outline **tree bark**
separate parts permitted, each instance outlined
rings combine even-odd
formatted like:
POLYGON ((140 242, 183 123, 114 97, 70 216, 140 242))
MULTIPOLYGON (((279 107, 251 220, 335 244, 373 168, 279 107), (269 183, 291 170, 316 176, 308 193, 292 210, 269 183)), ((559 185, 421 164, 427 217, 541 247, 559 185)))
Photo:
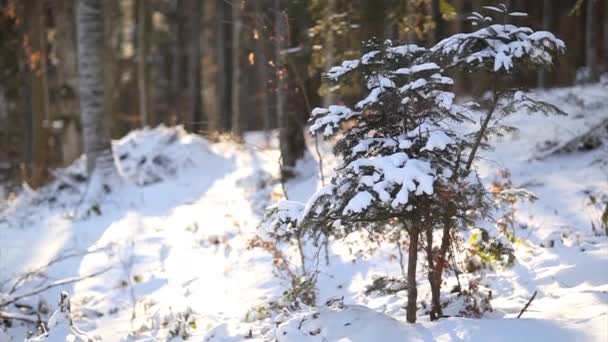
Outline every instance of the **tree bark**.
POLYGON ((426 249, 427 261, 429 270, 428 274, 428 278, 431 289, 431 303, 430 320, 434 321, 438 319, 442 316, 442 311, 440 297, 441 278, 441 274, 437 275, 440 266, 435 264, 433 249, 433 229, 432 224, 425 228, 426 238, 426 249))
POLYGON ((200 74, 199 69, 201 64, 200 57, 200 44, 201 42, 199 34, 200 30, 200 11, 201 7, 199 0, 187 0, 187 11, 186 16, 188 25, 187 34, 187 44, 188 48, 187 53, 187 93, 185 103, 185 107, 184 120, 192 131, 198 132, 202 127, 198 109, 200 108, 201 100, 199 97, 200 81, 200 74))
POLYGON ((274 0, 275 14, 275 42, 276 78, 276 108, 279 124, 279 140, 281 156, 281 175, 283 180, 293 177, 295 174, 294 168, 297 162, 304 154, 306 147, 303 132, 303 120, 289 111, 286 103, 288 88, 288 84, 287 80, 288 74, 286 59, 284 52, 289 41, 289 29, 287 21, 287 14, 285 11, 281 0, 274 0))
POLYGON ((266 133, 270 133, 271 125, 268 94, 268 69, 264 39, 262 38, 263 24, 263 15, 264 15, 262 6, 263 2, 262 0, 254 1, 254 10, 256 14, 256 23, 257 37, 254 37, 255 41, 255 58, 257 82, 260 92, 258 98, 258 106, 262 122, 263 129, 266 133))
MULTIPOLYGON (((84 143, 84 151, 86 155, 86 169, 91 182, 99 182, 107 180, 108 176, 116 172, 111 149, 111 142, 107 111, 104 107, 105 103, 104 98, 105 91, 104 86, 103 53, 102 49, 104 44, 103 36, 104 32, 102 10, 102 0, 79 0, 76 13, 79 78, 80 104, 84 143)), ((94 196, 99 189, 92 189, 94 196)))
POLYGON ((431 5, 432 16, 435 27, 433 31, 432 29, 431 35, 431 39, 430 44, 436 44, 440 40, 443 34, 444 24, 441 12, 440 5, 440 0, 432 0, 431 5))
POLYGON ((118 74, 118 68, 116 56, 116 52, 118 47, 116 43, 120 35, 119 24, 119 15, 120 9, 117 1, 103 1, 102 7, 103 29, 103 64, 104 96, 104 108, 106 115, 106 124, 111 138, 114 131, 113 123, 118 121, 117 113, 115 111, 115 104, 119 89, 117 85, 120 81, 118 74))
POLYGON ((24 44, 29 51, 26 55, 29 63, 29 81, 31 86, 32 140, 32 157, 31 164, 26 170, 26 182, 34 189, 38 188, 45 184, 48 179, 49 155, 49 139, 48 124, 50 120, 46 61, 47 57, 46 48, 46 31, 44 23, 43 1, 27 0, 24 7, 24 21, 27 33, 24 44))
POLYGON ((410 229, 410 242, 408 250, 407 284, 408 292, 408 299, 406 309, 406 319, 408 323, 415 323, 417 316, 417 289, 416 278, 417 260, 419 229, 416 225, 410 229))
POLYGON ((286 45, 287 24, 281 0, 274 0, 275 21, 274 26, 275 52, 276 91, 276 110, 278 119, 281 156, 281 170, 282 178, 288 178, 285 172, 286 159, 290 159, 288 146, 286 111, 285 105, 286 89, 286 69, 282 53, 286 45))
POLYGON ((137 6, 137 76, 139 108, 142 126, 150 125, 151 121, 149 116, 148 105, 147 82, 147 58, 148 50, 146 36, 148 28, 148 20, 146 0, 136 0, 137 6))
MULTIPOLYGON (((542 26, 543 30, 550 31, 551 29, 552 7, 551 0, 543 0, 542 7, 542 26)), ((538 73, 538 86, 541 88, 546 88, 548 85, 547 75, 547 71, 541 68, 538 73)))
POLYGON ((585 38, 585 45, 586 65, 588 69, 589 73, 589 82, 597 82, 599 79, 599 75, 597 65, 597 36, 595 26, 595 8, 596 0, 587 0, 586 3, 585 38))
POLYGON ((231 129, 233 136, 238 139, 242 136, 243 130, 243 120, 241 108, 242 66, 243 51, 242 50, 242 12, 243 0, 237 0, 232 3, 232 55, 231 102, 231 129))
MULTIPOLYGON (((336 46, 335 35, 333 29, 331 29, 326 33, 325 52, 325 69, 328 70, 335 65, 336 46)), ((331 105, 337 104, 332 93, 330 93, 328 88, 322 99, 322 107, 327 108, 331 105)), ((326 15, 327 20, 331 20, 330 19, 335 13, 335 0, 328 0, 326 15)))
POLYGON ((211 134, 223 130, 222 118, 223 112, 223 105, 225 101, 225 90, 226 78, 224 70, 225 31, 222 20, 224 20, 222 0, 205 0, 202 5, 203 6, 201 44, 202 63, 201 68, 202 92, 202 108, 207 124, 207 129, 211 134))
POLYGON ((604 40, 603 45, 603 55, 604 73, 608 73, 608 0, 604 1, 604 14, 603 25, 604 23, 603 30, 603 36, 604 40))
POLYGON ((56 52, 59 63, 57 69, 57 75, 59 86, 59 95, 57 99, 59 112, 57 115, 63 118, 66 125, 64 132, 61 137, 61 151, 62 165, 68 165, 80 156, 82 152, 82 142, 81 135, 78 131, 79 123, 79 116, 78 73, 76 45, 75 0, 67 0, 65 1, 57 1, 55 5, 56 39, 56 52))

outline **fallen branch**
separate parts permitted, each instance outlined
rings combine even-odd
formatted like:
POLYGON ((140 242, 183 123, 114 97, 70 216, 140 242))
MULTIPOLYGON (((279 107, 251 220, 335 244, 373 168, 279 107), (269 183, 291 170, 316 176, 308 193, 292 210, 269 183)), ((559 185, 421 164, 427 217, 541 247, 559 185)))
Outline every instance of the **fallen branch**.
POLYGON ((18 320, 34 324, 38 324, 40 321, 39 317, 34 317, 26 315, 14 313, 0 311, 0 319, 14 320, 18 320))
POLYGON ((519 319, 527 309, 531 303, 535 298, 537 294, 537 291, 535 291, 532 296, 526 304, 522 309, 517 317, 519 319))
POLYGON ((90 278, 97 276, 104 273, 108 271, 112 267, 109 267, 85 276, 67 278, 55 281, 46 285, 42 286, 30 291, 23 294, 18 295, 11 297, 4 302, 0 303, 0 308, 14 303, 21 299, 35 295, 43 292, 55 287, 74 283, 90 278))
POLYGON ((8 293, 9 295, 15 292, 23 282, 34 276, 40 276, 43 271, 55 264, 71 258, 83 256, 94 253, 96 253, 106 248, 107 247, 102 247, 97 249, 90 251, 81 252, 63 255, 56 258, 50 261, 46 264, 42 266, 28 272, 20 276, 11 287, 8 293))

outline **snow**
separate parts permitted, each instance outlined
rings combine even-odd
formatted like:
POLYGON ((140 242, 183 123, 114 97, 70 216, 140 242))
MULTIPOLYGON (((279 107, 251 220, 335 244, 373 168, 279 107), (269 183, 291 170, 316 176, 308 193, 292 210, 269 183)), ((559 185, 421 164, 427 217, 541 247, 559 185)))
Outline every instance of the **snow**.
MULTIPOLYGON (((551 53, 559 53, 564 51, 565 43, 549 32, 541 31, 536 32, 526 27, 520 27, 510 24, 493 24, 470 33, 460 33, 444 39, 429 50, 435 54, 441 54, 447 58, 451 58, 453 63, 482 64, 486 62, 493 66, 494 71, 512 72, 514 64, 513 60, 528 56, 534 64, 552 64, 553 60, 551 53), (479 41, 485 41, 484 47, 479 50, 475 47, 479 41)), ((481 14, 474 13, 470 20, 482 20, 481 14)))
POLYGON ((348 203, 343 212, 345 216, 351 213, 361 213, 370 206, 374 199, 371 193, 367 191, 363 191, 356 194, 348 203))
MULTIPOLYGON (((601 200, 608 192, 606 165, 600 161, 608 154, 605 145, 594 151, 548 156, 550 151, 605 119, 608 102, 605 84, 534 92, 526 95, 556 104, 570 115, 546 117, 519 112, 505 119, 505 124, 519 126, 520 130, 492 140, 496 149, 484 152, 476 166, 487 187, 496 180, 499 170, 509 169, 514 193, 523 187, 539 198, 534 202, 516 203, 514 232, 520 242, 513 243, 516 260, 514 266, 459 275, 464 288, 476 277, 493 292, 492 311, 480 320, 452 317, 431 323, 422 305, 430 299, 426 273, 418 273, 419 323, 411 325, 404 323, 407 291, 386 295, 366 296, 365 289, 378 274, 401 277, 394 245, 373 243, 358 233, 328 245, 330 265, 319 264, 317 305, 278 314, 262 310, 265 303, 279 300, 291 281, 276 271, 270 252, 250 246, 252 238, 265 233, 257 228, 261 218, 258 208, 277 203, 283 194, 278 178, 278 149, 274 140, 270 147, 261 148, 262 134, 247 135, 245 146, 230 142, 210 143, 200 137, 170 127, 136 131, 115 142, 115 158, 126 181, 99 204, 100 213, 76 218, 69 214, 80 198, 78 190, 58 190, 59 183, 37 193, 24 193, 4 204, 0 217, 0 288, 4 294, 16 276, 65 256, 45 270, 44 277, 34 277, 15 293, 19 294, 52 280, 83 276, 107 267, 111 269, 100 276, 57 288, 23 302, 35 306, 43 299, 54 312, 61 290, 70 292, 74 324, 88 336, 100 336, 103 341, 137 341, 166 340, 182 314, 191 310, 195 328, 189 327, 192 341, 361 341, 607 341, 608 273, 608 237, 592 230, 590 222, 602 215, 589 201, 590 194, 601 200), (174 169, 156 168, 154 162, 144 168, 124 170, 128 166, 168 153, 174 169), (515 318, 535 290, 539 293, 521 319, 515 318), (322 305, 330 298, 342 298, 343 307, 322 305), (120 161, 120 153, 127 151, 130 156, 120 161), (167 145, 170 136, 178 137, 167 145)), ((352 168, 368 165, 385 168, 386 180, 400 193, 398 203, 407 203, 407 196, 432 192, 433 172, 423 160, 410 159, 405 152, 382 159, 363 160, 352 168)), ((314 159, 299 168, 299 175, 285 185, 291 202, 278 205, 287 219, 299 219, 308 209, 301 204, 312 196, 324 196, 337 189, 321 186, 314 159)), ((353 203, 352 209, 363 209, 370 197, 380 201, 393 198, 382 193, 391 187, 373 176, 365 180, 371 188, 353 203)), ((442 298, 449 302, 443 313, 456 315, 463 303, 450 291, 457 279, 449 274, 442 289, 442 298)), ((0 329, 0 341, 23 341, 30 327, 17 322, 6 331, 0 329)), ((448 140, 429 127, 426 145, 429 150, 449 145, 448 140)), ((326 173, 338 165, 327 144, 321 145, 326 173)), ((295 266, 300 258, 291 245, 280 250, 295 266)), ((77 175, 83 168, 82 160, 60 173, 67 177, 77 175)), ((397 143, 403 149, 416 140, 404 135, 397 143)), ((357 149, 361 150, 386 143, 379 139, 357 149)), ((307 246, 307 262, 312 263, 314 247, 307 246)), ((320 119, 332 112, 328 109, 314 111, 320 119)), ((67 329, 55 333, 73 334, 67 329)))
POLYGON ((314 134, 323 129, 323 136, 329 137, 337 132, 342 122, 355 117, 361 113, 356 112, 345 106, 332 105, 327 108, 317 108, 313 109, 312 114, 313 118, 316 118, 314 123, 310 126, 309 131, 314 134))
POLYGON ((427 150, 431 151, 438 150, 443 150, 450 144, 455 141, 442 131, 434 130, 429 133, 429 137, 425 145, 422 150, 427 150))
POLYGON ((436 71, 440 70, 440 68, 437 64, 433 63, 424 63, 422 64, 418 64, 411 67, 405 68, 400 68, 394 71, 394 74, 403 75, 410 75, 422 72, 429 71, 436 71))
POLYGON ((326 76, 331 80, 336 80, 347 73, 351 71, 356 69, 359 65, 359 60, 349 60, 342 62, 341 66, 335 66, 331 68, 330 69, 327 73, 326 76))
MULTIPOLYGON (((409 158, 405 152, 399 152, 391 155, 369 158, 359 158, 347 166, 357 173, 362 172, 364 168, 371 167, 380 174, 384 174, 384 178, 378 180, 372 185, 372 189, 376 192, 381 202, 386 202, 393 207, 403 205, 408 203, 409 193, 412 192, 418 195, 433 193, 434 173, 429 163, 425 161, 409 158), (394 199, 389 193, 395 187, 399 187, 400 189, 394 199)), ((357 197, 362 193, 360 193, 350 201, 348 207, 352 206, 357 209, 360 208, 365 208, 371 204, 371 200, 367 195, 363 195, 361 199, 357 197), (352 203, 355 198, 358 200, 352 203)), ((347 210, 354 212, 360 212, 355 210, 347 210)))
POLYGON ((413 54, 418 53, 424 52, 426 49, 417 45, 413 44, 406 44, 408 45, 403 45, 391 47, 387 48, 388 52, 404 57, 405 56, 413 54))

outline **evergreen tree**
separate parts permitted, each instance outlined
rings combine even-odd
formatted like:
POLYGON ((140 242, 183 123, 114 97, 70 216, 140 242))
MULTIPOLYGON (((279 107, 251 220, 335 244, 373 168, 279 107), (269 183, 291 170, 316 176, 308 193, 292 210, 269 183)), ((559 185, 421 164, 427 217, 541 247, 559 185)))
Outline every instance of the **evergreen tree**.
POLYGON ((327 78, 332 81, 345 82, 355 73, 360 74, 369 94, 351 107, 334 105, 313 110, 311 133, 337 139, 333 151, 342 161, 330 183, 316 192, 306 204, 284 201, 270 208, 265 219, 276 239, 283 240, 306 236, 316 240, 323 236, 341 238, 355 231, 365 231, 390 237, 406 232, 409 237, 407 277, 408 289, 407 322, 416 322, 417 297, 416 266, 421 234, 426 233, 426 250, 432 294, 431 320, 441 317, 440 286, 451 235, 457 230, 489 218, 492 201, 478 179, 472 166, 479 149, 491 134, 503 132, 512 128, 500 125, 500 119, 511 112, 523 110, 554 112, 559 110, 551 105, 531 99, 522 92, 502 87, 501 79, 529 67, 537 68, 551 65, 556 55, 564 50, 564 43, 548 32, 535 32, 529 28, 506 24, 510 18, 523 16, 522 12, 508 12, 506 7, 484 7, 484 15, 474 12, 469 18, 479 29, 471 33, 456 34, 428 49, 415 45, 396 45, 389 41, 370 41, 365 44, 365 53, 358 59, 348 60, 328 71, 327 78), (456 104, 453 91, 454 81, 449 75, 461 71, 482 75, 488 72, 494 81, 491 101, 485 114, 478 103, 456 104), (433 250, 433 233, 434 229, 441 229, 443 236, 438 255, 433 250), (463 123, 475 123, 481 117, 481 126, 471 132, 463 123), (503 23, 494 24, 492 15, 498 17, 503 23))

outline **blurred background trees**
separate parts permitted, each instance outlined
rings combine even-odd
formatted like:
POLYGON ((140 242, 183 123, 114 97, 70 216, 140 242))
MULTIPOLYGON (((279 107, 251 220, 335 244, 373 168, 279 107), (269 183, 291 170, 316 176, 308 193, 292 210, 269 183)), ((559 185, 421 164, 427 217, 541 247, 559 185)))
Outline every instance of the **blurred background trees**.
MULTIPOLYGON (((464 19, 471 10, 497 1, 468 0, 99 0, 103 28, 99 60, 103 76, 103 116, 114 139, 133 129, 148 126, 180 124, 213 140, 228 134, 238 140, 246 131, 279 129, 285 175, 305 151, 303 127, 312 108, 335 102, 331 88, 322 82, 321 74, 337 61, 360 54, 363 41, 373 38, 398 40, 422 45, 435 42, 456 31, 473 29, 464 19)), ((79 79, 78 29, 77 12, 79 0, 0 0, 0 171, 0 182, 17 186, 23 181, 35 189, 50 178, 48 170, 67 165, 79 157, 88 134, 83 134, 81 90, 79 79)), ((608 0, 506 1, 515 10, 529 13, 528 17, 520 19, 522 24, 551 30, 566 42, 568 54, 556 67, 554 72, 526 75, 523 81, 530 86, 551 87, 598 81, 600 74, 608 70, 608 0)), ((459 92, 478 94, 485 91, 487 82, 477 79, 473 82, 462 75, 465 86, 459 92)), ((357 99, 362 89, 354 82, 340 93, 357 99)))

